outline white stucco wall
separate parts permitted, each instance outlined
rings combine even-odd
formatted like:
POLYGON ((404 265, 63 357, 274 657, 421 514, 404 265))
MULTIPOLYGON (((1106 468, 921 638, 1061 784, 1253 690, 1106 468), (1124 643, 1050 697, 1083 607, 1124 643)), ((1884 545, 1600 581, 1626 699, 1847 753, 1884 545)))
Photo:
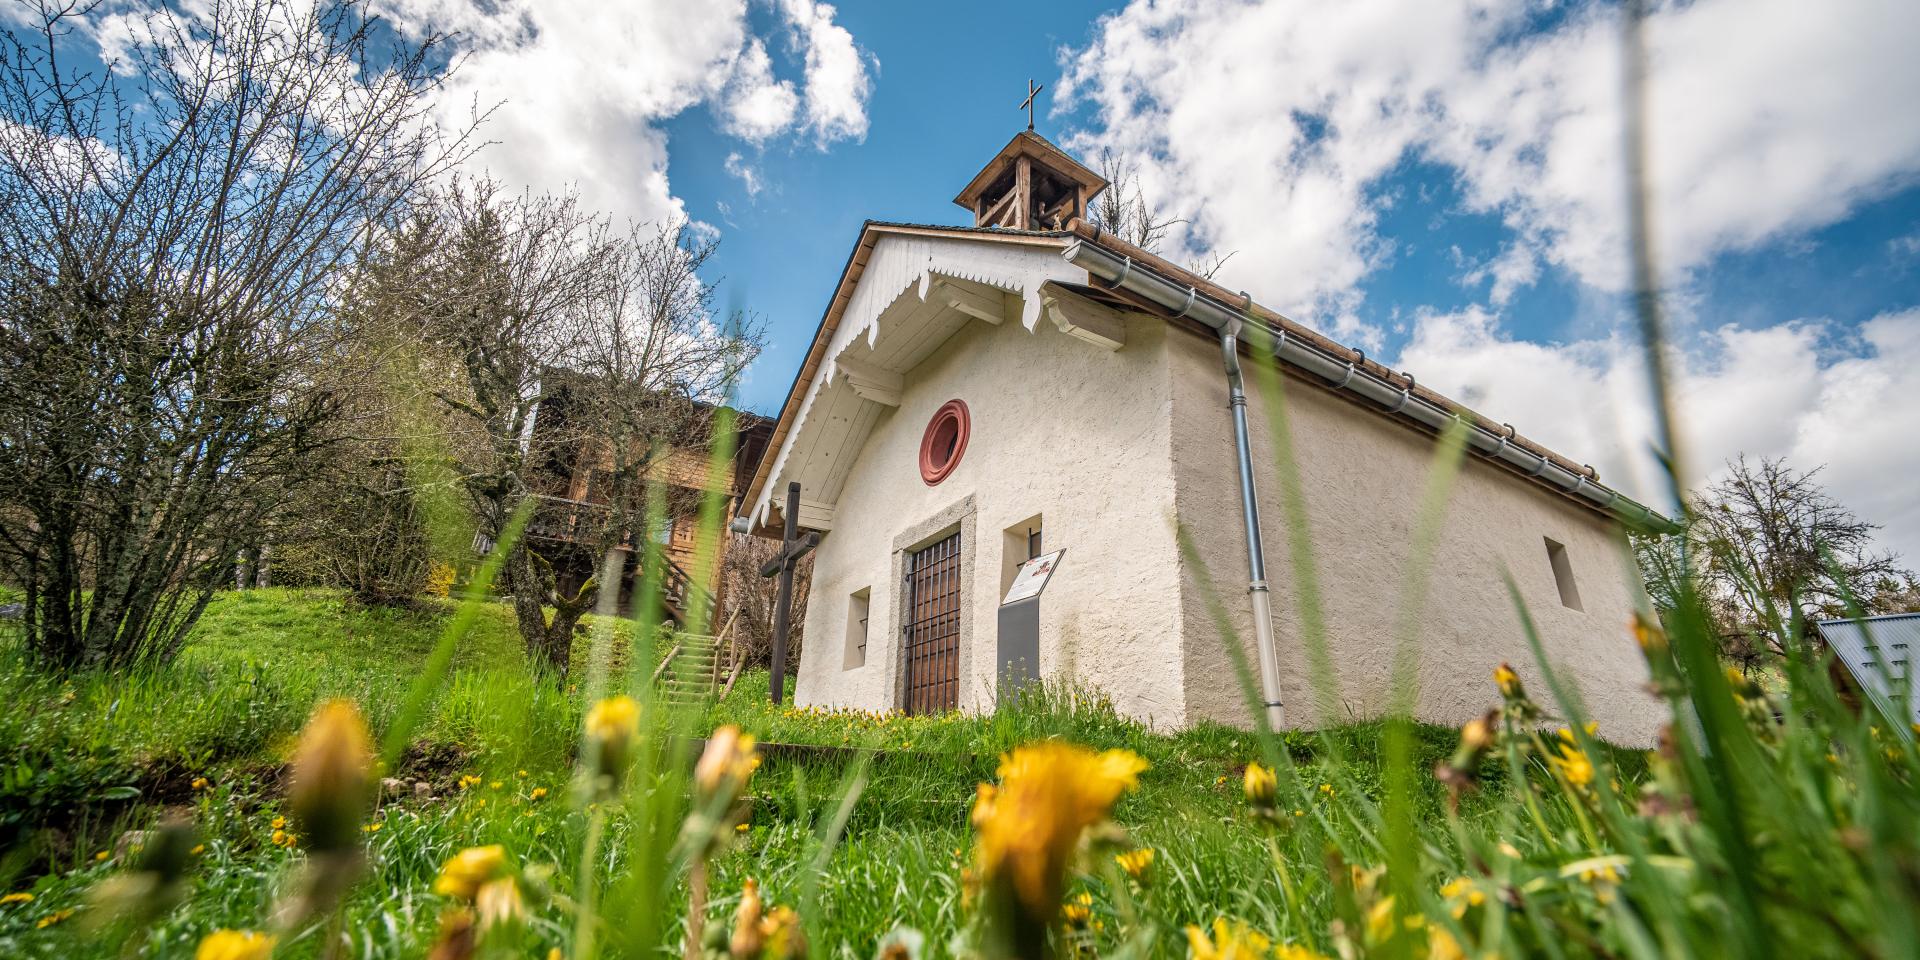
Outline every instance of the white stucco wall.
MULTIPOLYGON (((1639 586, 1610 520, 1470 455, 1457 479, 1432 566, 1429 593, 1419 616, 1417 717, 1434 722, 1459 724, 1498 702, 1490 674, 1502 660, 1511 663, 1543 704, 1550 703, 1501 573, 1509 571, 1542 636, 1550 662, 1576 684, 1602 735, 1619 743, 1648 744, 1666 718, 1664 708, 1643 689, 1648 674, 1629 628, 1639 586), (1563 607, 1548 558, 1545 537, 1565 545, 1578 585, 1582 610, 1563 607)), ((1410 545, 1434 449, 1433 439, 1327 392, 1295 381, 1286 394, 1341 704, 1350 716, 1377 715, 1387 703, 1410 545)), ((1232 434, 1218 344, 1183 331, 1172 331, 1168 351, 1173 389, 1173 449, 1179 513, 1252 660, 1251 617, 1246 596, 1247 571, 1232 434)), ((1315 713, 1264 396, 1251 384, 1249 410, 1274 618, 1281 652, 1288 723, 1311 726, 1315 713)), ((1190 716, 1244 724, 1248 715, 1195 570, 1182 569, 1183 665, 1190 716)))
POLYGON ((1102 350, 1041 322, 1030 332, 1017 322, 971 322, 905 376, 900 406, 880 415, 850 468, 815 562, 796 691, 797 703, 880 709, 898 707, 900 553, 910 532, 936 534, 934 521, 971 524, 963 561, 971 567, 961 695, 963 709, 992 706, 996 613, 1000 593, 1003 530, 1038 513, 1046 549, 1068 551, 1042 599, 1040 672, 1047 677, 1066 675, 1105 690, 1126 713, 1168 726, 1185 722, 1186 710, 1179 643, 1179 570, 1173 534, 1172 397, 1164 347, 1170 332, 1162 321, 1134 318, 1126 323, 1126 344, 1117 351, 1102 350), (937 407, 957 397, 971 409, 971 436, 963 460, 943 483, 929 487, 919 477, 917 456, 924 428, 937 407), (863 666, 843 668, 849 595, 871 589, 867 654, 863 666))

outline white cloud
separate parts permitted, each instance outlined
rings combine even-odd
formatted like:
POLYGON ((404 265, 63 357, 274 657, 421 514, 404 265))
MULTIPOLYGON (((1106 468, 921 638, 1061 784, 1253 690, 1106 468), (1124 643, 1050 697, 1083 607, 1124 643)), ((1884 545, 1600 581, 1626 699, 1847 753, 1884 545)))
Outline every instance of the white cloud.
POLYGON ((783 0, 780 8, 796 35, 796 44, 804 50, 806 82, 805 97, 807 124, 821 147, 840 139, 863 140, 869 126, 865 108, 872 85, 866 66, 871 56, 858 49, 849 31, 834 23, 835 8, 829 4, 800 0, 783 0))
POLYGON ((1490 303, 1502 307, 1510 301, 1514 293, 1532 285, 1539 277, 1539 260, 1533 250, 1524 241, 1507 245, 1496 257, 1484 263, 1472 264, 1460 281, 1467 287, 1477 287, 1491 279, 1492 283, 1488 295, 1490 303))
POLYGON ((726 172, 741 180, 749 198, 757 197, 763 187, 758 171, 744 160, 740 153, 734 152, 725 157, 724 168, 726 172))
MULTIPOLYGON (((1617 290, 1626 282, 1620 152, 1620 51, 1616 4, 1569 11, 1543 34, 1526 26, 1551 5, 1512 0, 1252 4, 1203 0, 1139 0, 1099 22, 1090 45, 1067 56, 1060 100, 1094 107, 1099 128, 1071 139, 1083 152, 1113 146, 1139 165, 1148 194, 1192 223, 1170 238, 1176 260, 1214 250, 1240 252, 1222 273, 1228 284, 1255 288, 1281 309, 1324 323, 1388 250, 1377 232, 1377 187, 1409 159, 1443 164, 1455 173, 1470 209, 1499 214, 1535 253, 1590 285, 1617 290)), ((1648 25, 1652 104, 1649 131, 1658 249, 1668 269, 1684 272, 1715 255, 1827 223, 1920 173, 1920 113, 1910 108, 1920 71, 1908 41, 1920 32, 1920 5, 1879 0, 1697 0, 1659 5, 1648 25)), ((1508 295, 1532 278, 1517 268, 1495 286, 1508 295)))
POLYGON ((819 144, 865 132, 865 102, 870 89, 859 49, 827 5, 809 7, 805 30, 797 31, 806 66, 802 83, 777 78, 763 38, 751 33, 746 0, 689 3, 649 0, 608 4, 586 0, 379 0, 379 10, 408 36, 445 31, 464 58, 439 103, 443 118, 459 123, 476 108, 493 111, 482 133, 489 142, 476 163, 506 182, 549 191, 576 186, 590 204, 641 220, 685 215, 668 182, 665 120, 700 104, 709 106, 723 132, 756 144, 802 128, 801 103, 806 103, 805 128, 819 144), (855 66, 851 79, 835 66, 849 56, 855 66))
POLYGON ((757 142, 784 131, 793 123, 799 99, 792 82, 773 80, 771 60, 760 38, 752 38, 736 63, 733 75, 724 93, 721 105, 724 129, 731 134, 757 142))
MULTIPOLYGON (((1722 328, 1706 332, 1696 350, 1671 352, 1675 402, 1693 479, 1709 479, 1737 454, 1783 456, 1800 469, 1826 466, 1820 480, 1835 497, 1868 521, 1883 525, 1882 541, 1920 566, 1920 506, 1909 478, 1920 472, 1920 445, 1914 442, 1911 397, 1920 391, 1920 308, 1880 315, 1847 335, 1823 321, 1797 321, 1759 329, 1722 328)), ((1515 339, 1500 329, 1496 316, 1477 308, 1458 314, 1420 316, 1397 365, 1415 373, 1422 383, 1454 396, 1475 395, 1476 409, 1569 456, 1591 460, 1605 481, 1658 506, 1667 502, 1664 481, 1647 443, 1654 426, 1641 351, 1629 336, 1548 345, 1515 339)))

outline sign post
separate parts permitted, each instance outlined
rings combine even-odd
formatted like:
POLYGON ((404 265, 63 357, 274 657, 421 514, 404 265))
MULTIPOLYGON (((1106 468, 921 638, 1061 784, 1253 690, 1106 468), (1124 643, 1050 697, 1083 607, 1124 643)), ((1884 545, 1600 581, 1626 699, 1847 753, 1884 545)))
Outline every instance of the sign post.
POLYGON ((1027 560, 1020 568, 998 609, 997 675, 999 696, 1015 693, 1038 679, 1038 642, 1040 597, 1058 566, 1064 550, 1058 550, 1027 560))

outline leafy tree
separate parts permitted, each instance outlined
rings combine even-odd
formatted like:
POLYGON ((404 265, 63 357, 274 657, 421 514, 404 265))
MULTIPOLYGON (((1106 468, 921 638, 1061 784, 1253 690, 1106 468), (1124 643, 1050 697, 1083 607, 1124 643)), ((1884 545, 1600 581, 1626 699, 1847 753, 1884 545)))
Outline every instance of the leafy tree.
MULTIPOLYGON (((1688 504, 1685 530, 1679 534, 1635 540, 1635 548, 1651 599, 1659 610, 1671 610, 1681 594, 1682 578, 1689 576, 1716 625, 1724 655, 1747 666, 1762 658, 1784 653, 1792 622, 1851 616, 1856 602, 1867 615, 1915 610, 1920 591, 1914 574, 1900 566, 1897 556, 1875 548, 1873 524, 1858 517, 1824 491, 1817 481, 1821 468, 1799 471, 1782 459, 1742 457, 1729 461, 1725 476, 1702 491, 1688 504)), ((1807 628, 1801 637, 1817 641, 1818 633, 1807 628)))

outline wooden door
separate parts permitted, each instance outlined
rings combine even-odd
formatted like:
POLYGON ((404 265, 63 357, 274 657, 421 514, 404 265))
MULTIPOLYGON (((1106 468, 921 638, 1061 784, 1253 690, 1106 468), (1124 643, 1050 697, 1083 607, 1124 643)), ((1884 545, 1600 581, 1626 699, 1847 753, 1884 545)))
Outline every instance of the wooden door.
POLYGON ((960 581, 962 550, 960 534, 956 533, 909 555, 906 566, 907 603, 903 633, 905 657, 905 711, 912 715, 956 709, 958 692, 961 597, 960 581))

